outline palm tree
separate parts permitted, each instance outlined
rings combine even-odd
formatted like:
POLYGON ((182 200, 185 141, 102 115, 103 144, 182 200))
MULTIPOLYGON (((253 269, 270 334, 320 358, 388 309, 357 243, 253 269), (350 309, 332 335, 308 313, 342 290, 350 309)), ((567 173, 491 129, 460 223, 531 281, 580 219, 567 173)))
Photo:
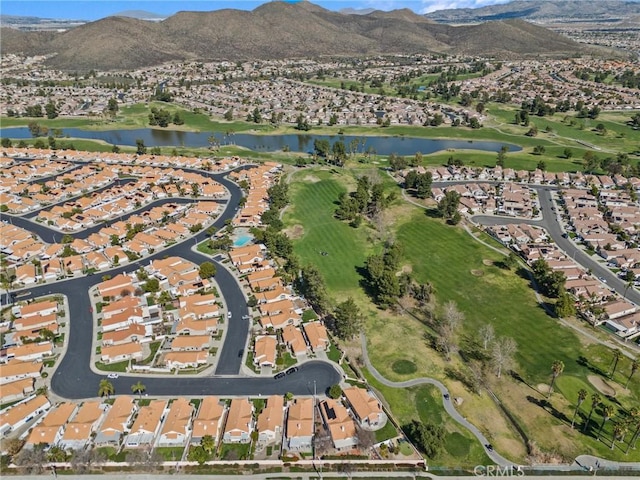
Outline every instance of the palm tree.
POLYGON ((547 398, 549 398, 551 394, 556 380, 559 375, 563 373, 564 367, 564 363, 561 361, 557 360, 553 362, 552 367, 552 380, 548 393, 547 398))
POLYGON ((627 426, 623 423, 619 423, 614 426, 613 431, 613 435, 611 445, 611 450, 613 450, 615 445, 615 442, 619 440, 623 440, 627 430, 627 426))
POLYGON ((601 433, 606 422, 612 417, 615 412, 614 407, 611 405, 606 405, 603 409, 603 420, 600 427, 597 437, 598 441, 600 439, 601 433))
POLYGON ((640 435, 640 409, 636 408, 632 408, 629 412, 630 424, 632 425, 632 429, 635 425, 635 431, 633 435, 628 444, 627 451, 624 453, 628 453, 633 443, 633 447, 635 450, 637 440, 640 435))
POLYGON ((575 418, 581 405, 587 397, 588 393, 585 389, 581 389, 578 393, 578 399, 575 411, 572 419, 571 428, 575 427, 574 426, 575 418))
POLYGON ((625 389, 626 389, 632 377, 636 372, 638 369, 640 365, 640 361, 638 359, 634 359, 631 366, 631 371, 629 375, 625 385, 625 389))
POLYGON ((599 394, 595 393, 591 395, 591 409, 590 409, 588 417, 585 423, 583 428, 583 432, 587 430, 586 429, 590 421, 592 414, 596 407, 600 405, 601 401, 601 398, 599 394))
POLYGON ((612 370, 609 376, 611 378, 613 378, 613 374, 614 375, 617 368, 618 362, 622 355, 621 351, 619 349, 615 349, 613 352, 613 358, 612 362, 613 366, 612 370))
POLYGON ((140 381, 138 381, 138 382, 132 385, 131 384, 131 389, 134 394, 137 393, 139 394, 139 398, 141 399, 142 394, 146 389, 145 385, 140 381))
POLYGON ((102 380, 101 380, 99 385, 98 394, 100 397, 107 396, 107 399, 108 398, 116 392, 112 383, 105 379, 102 380))
POLYGON ((204 435, 201 440, 201 445, 203 449, 209 453, 210 453, 214 450, 215 446, 215 440, 212 435, 204 435))

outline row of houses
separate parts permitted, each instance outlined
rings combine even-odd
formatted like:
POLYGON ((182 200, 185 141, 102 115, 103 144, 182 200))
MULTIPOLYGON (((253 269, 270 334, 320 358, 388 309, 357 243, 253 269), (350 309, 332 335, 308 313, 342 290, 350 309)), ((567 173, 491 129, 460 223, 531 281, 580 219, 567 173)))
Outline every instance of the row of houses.
POLYGON ((618 295, 563 252, 551 243, 545 231, 539 227, 520 224, 507 224, 509 225, 490 226, 486 228, 487 232, 503 244, 519 253, 530 265, 537 260, 544 259, 552 270, 562 272, 565 279, 565 289, 576 299, 576 306, 581 316, 595 326, 603 324, 617 335, 628 339, 640 334, 640 313, 636 305, 618 295))
POLYGON ((315 419, 320 420, 330 432, 334 447, 339 450, 351 449, 358 444, 357 427, 375 431, 386 424, 387 418, 379 402, 371 392, 358 387, 344 389, 343 399, 325 399, 318 404, 319 417, 315 417, 313 397, 300 397, 288 402, 280 395, 273 395, 257 402, 247 398, 235 398, 224 401, 214 396, 207 396, 196 401, 183 398, 137 402, 130 396, 118 396, 111 402, 87 401, 83 403, 63 402, 53 407, 44 395, 33 396, 0 412, 0 433, 4 436, 19 429, 33 420, 38 419, 25 434, 25 449, 43 445, 47 448, 55 446, 68 450, 107 446, 129 449, 151 446, 160 447, 198 445, 205 436, 210 436, 216 444, 220 442, 231 444, 256 442, 262 445, 281 445, 289 451, 310 451, 315 433, 315 419))

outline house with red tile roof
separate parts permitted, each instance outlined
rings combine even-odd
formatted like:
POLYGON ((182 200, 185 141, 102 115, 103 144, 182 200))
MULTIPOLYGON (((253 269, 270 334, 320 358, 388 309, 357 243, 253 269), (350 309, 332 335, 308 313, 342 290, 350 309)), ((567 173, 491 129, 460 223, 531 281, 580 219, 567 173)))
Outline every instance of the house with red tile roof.
POLYGON ((170 405, 167 413, 156 444, 161 447, 170 446, 185 446, 191 432, 191 422, 194 409, 187 399, 181 397, 172 401, 170 405))
POLYGON ((259 433, 258 442, 265 445, 275 443, 280 443, 283 433, 284 411, 285 413, 284 400, 282 395, 272 395, 267 398, 264 408, 259 414, 257 419, 256 428, 259 433))
POLYGON ((191 439, 191 444, 199 444, 205 435, 211 435, 216 443, 219 439, 220 432, 222 427, 225 409, 224 405, 220 403, 219 398, 214 396, 205 396, 202 400, 197 414, 193 422, 193 429, 191 439))
POLYGON ((252 403, 246 398, 233 398, 231 402, 224 429, 223 440, 224 443, 249 443, 251 440, 250 436, 255 426, 255 422, 253 418, 253 414, 254 408, 252 403))

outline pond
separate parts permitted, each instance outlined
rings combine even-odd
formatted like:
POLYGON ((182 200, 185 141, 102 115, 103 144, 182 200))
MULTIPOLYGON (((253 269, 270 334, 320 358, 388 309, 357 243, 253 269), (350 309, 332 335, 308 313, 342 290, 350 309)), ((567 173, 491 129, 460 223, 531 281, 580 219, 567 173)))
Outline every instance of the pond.
MULTIPOLYGON (((274 135, 260 135, 241 133, 227 135, 217 131, 213 135, 220 145, 235 145, 259 152, 272 152, 286 150, 297 152, 312 152, 315 139, 326 139, 332 144, 339 140, 343 141, 347 150, 359 153, 370 152, 379 155, 389 155, 393 153, 404 156, 413 155, 417 152, 428 154, 449 149, 468 149, 498 152, 504 144, 512 151, 521 151, 521 146, 490 141, 434 139, 398 136, 365 136, 298 134, 274 135)), ((136 146, 136 139, 141 139, 147 147, 161 146, 192 147, 206 147, 210 145, 211 132, 188 132, 171 130, 143 129, 99 131, 92 131, 65 127, 62 131, 64 137, 102 140, 110 144, 136 146)), ((13 139, 21 139, 32 138, 27 127, 12 128, 0 129, 0 137, 7 137, 13 139)))

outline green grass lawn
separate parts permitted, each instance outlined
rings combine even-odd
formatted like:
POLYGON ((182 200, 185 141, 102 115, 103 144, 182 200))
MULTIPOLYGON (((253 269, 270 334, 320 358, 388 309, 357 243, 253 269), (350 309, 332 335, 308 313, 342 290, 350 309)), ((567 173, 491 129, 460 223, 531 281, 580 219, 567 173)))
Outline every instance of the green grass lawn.
POLYGON ((219 458, 222 460, 243 460, 248 459, 250 452, 250 444, 231 444, 223 443, 220 450, 219 458))
POLYGON ((376 442, 382 442, 389 439, 394 438, 399 434, 391 421, 387 421, 386 425, 381 429, 376 431, 375 434, 376 442))
POLYGON ((348 174, 330 172, 326 170, 313 169, 300 171, 294 175, 291 184, 291 207, 285 212, 284 220, 287 225, 301 225, 303 230, 302 236, 294 241, 294 249, 304 263, 311 263, 322 272, 329 290, 341 298, 345 298, 352 292, 359 289, 360 276, 357 269, 363 267, 367 252, 366 227, 356 229, 334 218, 334 203, 341 193, 347 190, 343 184, 352 181, 348 174), (319 253, 325 251, 329 254, 324 256, 319 253))
POLYGON ((167 461, 180 461, 184 452, 184 447, 158 447, 154 450, 159 454, 167 461))
POLYGON ((96 362, 96 366, 99 370, 111 372, 126 372, 129 363, 128 359, 124 361, 115 363, 110 363, 108 364, 100 362, 96 362))
POLYGON ((473 240, 462 229, 448 226, 438 219, 428 218, 423 211, 416 211, 412 217, 398 228, 397 235, 408 261, 412 265, 415 278, 420 282, 431 282, 435 289, 435 295, 439 302, 454 301, 465 314, 464 329, 471 336, 485 323, 492 323, 499 334, 513 337, 518 343, 517 361, 521 368, 521 374, 531 382, 547 381, 553 360, 563 360, 567 373, 579 370, 577 363, 579 355, 579 341, 574 333, 561 327, 538 306, 528 281, 509 271, 505 271, 494 265, 486 266, 482 260, 495 261, 501 259, 499 255, 473 240), (474 276, 470 270, 483 271, 482 277, 474 276), (549 342, 549 334, 553 330, 553 342, 549 342))

